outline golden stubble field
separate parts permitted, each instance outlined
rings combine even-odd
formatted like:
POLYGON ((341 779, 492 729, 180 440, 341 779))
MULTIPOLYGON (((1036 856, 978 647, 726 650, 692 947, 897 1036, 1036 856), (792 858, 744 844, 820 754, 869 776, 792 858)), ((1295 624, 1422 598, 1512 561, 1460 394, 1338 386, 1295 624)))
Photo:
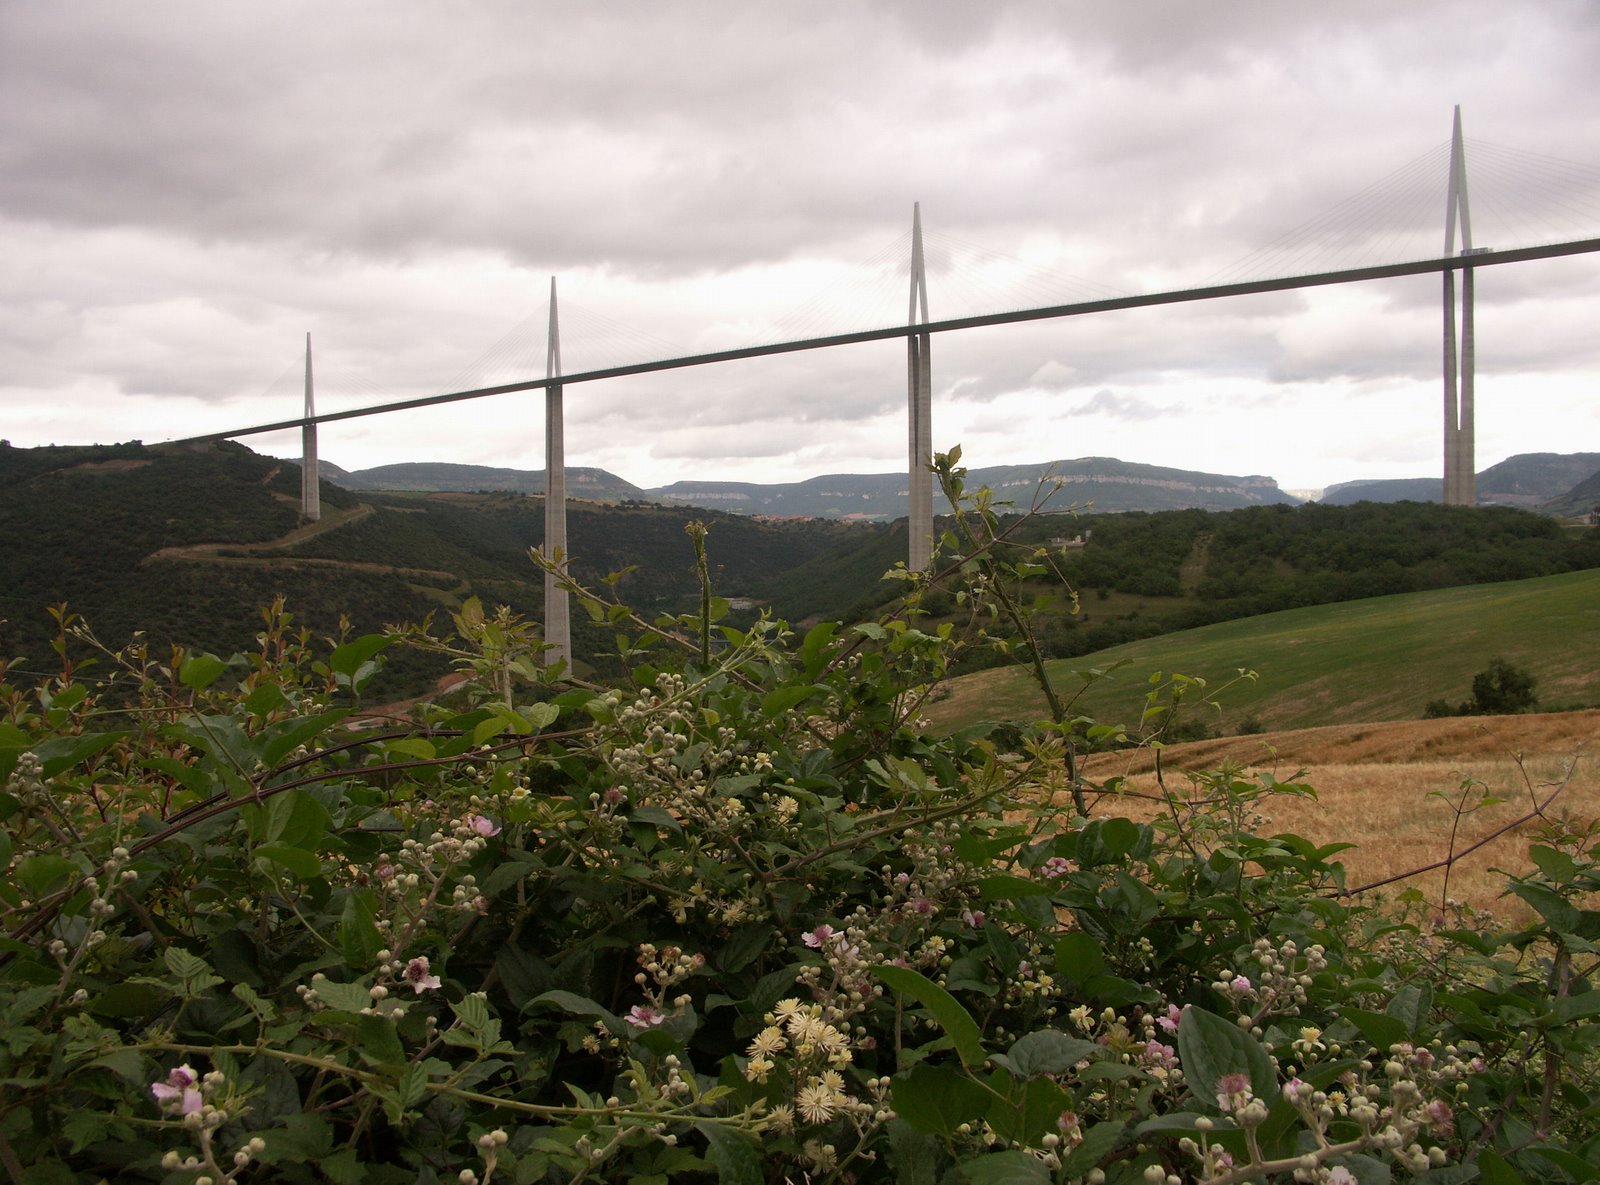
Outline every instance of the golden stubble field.
MULTIPOLYGON (((1269 818, 1264 833, 1296 832, 1320 844, 1343 841, 1359 845, 1341 854, 1351 888, 1442 860, 1453 850, 1460 852, 1558 794, 1544 810, 1549 819, 1586 823, 1600 817, 1600 711, 1497 717, 1473 717, 1333 726, 1172 745, 1161 756, 1166 789, 1185 795, 1193 789, 1186 771, 1214 769, 1227 760, 1316 788, 1317 800, 1273 796, 1259 809, 1269 818), (1467 796, 1474 804, 1486 794, 1505 801, 1458 816, 1450 803, 1460 800, 1464 780, 1482 784, 1467 796)), ((1450 871, 1447 896, 1490 910, 1506 921, 1530 916, 1520 899, 1501 896, 1505 879, 1494 870, 1529 871, 1528 847, 1542 825, 1538 820, 1520 826, 1465 857, 1450 871)), ((1122 773, 1138 791, 1157 791, 1152 752, 1097 754, 1085 770, 1096 781, 1122 773)), ((1445 872, 1436 869, 1381 890, 1391 896, 1412 885, 1437 905, 1445 894, 1445 872)), ((1149 818, 1157 807, 1130 796, 1123 804, 1131 818, 1149 818)))

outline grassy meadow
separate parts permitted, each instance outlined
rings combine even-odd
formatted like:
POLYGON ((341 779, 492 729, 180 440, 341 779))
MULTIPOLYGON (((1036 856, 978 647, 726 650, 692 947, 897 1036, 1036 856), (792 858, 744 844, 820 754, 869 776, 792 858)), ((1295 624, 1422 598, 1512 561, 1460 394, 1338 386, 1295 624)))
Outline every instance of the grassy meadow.
MULTIPOLYGON (((1068 695, 1082 683, 1072 672, 1127 663, 1081 691, 1073 710, 1101 720, 1137 724, 1153 672, 1175 672, 1203 678, 1214 687, 1235 679, 1241 669, 1256 671, 1257 679, 1233 683, 1215 708, 1194 704, 1190 718, 1229 733, 1250 717, 1272 730, 1417 718, 1434 698, 1457 703, 1470 697, 1471 677, 1498 656, 1535 674, 1539 699, 1545 705, 1600 705, 1600 569, 1548 577, 1368 599, 1290 610, 1158 637, 1048 664, 1059 688, 1068 695)), ((925 712, 936 728, 953 729, 980 720, 1033 719, 1045 716, 1043 699, 1026 670, 1005 666, 964 677, 925 712)))
MULTIPOLYGON (((1429 699, 1468 700, 1472 676, 1499 656, 1536 674, 1539 699, 1546 705, 1600 704, 1600 570, 1534 579, 1309 607, 1157 637, 1049 666, 1063 691, 1081 684, 1070 672, 1129 662, 1082 692, 1073 710, 1104 720, 1136 724, 1153 671, 1202 676, 1216 689, 1247 668, 1259 676, 1224 688, 1216 708, 1192 700, 1188 718, 1228 733, 1252 716, 1271 732, 1171 745, 1162 751, 1159 781, 1152 750, 1096 755, 1085 769, 1097 781, 1123 774, 1133 794, 1114 805, 1134 818, 1151 818, 1160 808, 1142 795, 1195 793, 1188 771, 1216 769, 1223 761, 1313 786, 1316 798, 1275 797, 1263 806, 1265 833, 1294 832, 1320 843, 1347 842, 1358 845, 1341 856, 1352 888, 1433 864, 1467 848, 1552 798, 1544 817, 1501 836, 1454 864, 1376 890, 1391 896, 1416 888, 1436 913, 1446 896, 1515 920, 1528 916, 1520 899, 1501 896, 1505 873, 1531 870, 1526 848, 1547 823, 1600 820, 1600 710, 1419 720, 1429 699)), ((1026 671, 1012 667, 985 671, 954 681, 950 695, 926 710, 936 728, 954 728, 981 720, 1042 718, 1043 701, 1026 671)))

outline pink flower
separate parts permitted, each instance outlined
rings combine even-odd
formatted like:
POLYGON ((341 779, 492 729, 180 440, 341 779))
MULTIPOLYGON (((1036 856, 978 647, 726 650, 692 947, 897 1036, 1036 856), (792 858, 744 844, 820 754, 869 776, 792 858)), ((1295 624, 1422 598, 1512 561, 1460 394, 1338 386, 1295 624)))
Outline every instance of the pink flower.
POLYGON ((1060 877, 1066 875, 1070 870, 1070 862, 1064 858, 1057 856, 1053 856, 1046 860, 1042 866, 1042 871, 1049 877, 1060 877))
POLYGON ((484 815, 473 815, 469 821, 470 827, 477 835, 487 838, 498 835, 501 829, 496 822, 484 815))
POLYGON ((1345 1166, 1335 1166, 1329 1173, 1326 1179, 1327 1185, 1359 1185, 1358 1180, 1345 1166))
POLYGON ((1074 1112, 1070 1110, 1064 1110, 1058 1116, 1056 1126, 1061 1135, 1070 1147, 1075 1148, 1083 1142, 1083 1136, 1080 1117, 1074 1112))
POLYGON ((980 910, 964 910, 962 916, 963 921, 968 925, 974 928, 982 927, 985 921, 986 914, 980 910))
POLYGON ((1168 1033, 1176 1033, 1180 1026, 1182 1014, 1176 1005, 1168 1004, 1166 1015, 1156 1018, 1156 1024, 1168 1033))
POLYGON ((200 1110, 202 1103, 201 1093, 198 1087, 198 1077, 189 1065, 185 1064, 170 1070, 165 1080, 151 1084, 149 1090, 157 1101, 165 1105, 176 1104, 178 1113, 185 1116, 200 1110))
POLYGON ((1239 974, 1227 983, 1227 990, 1235 995, 1242 996, 1252 993, 1254 987, 1248 977, 1239 974))
POLYGON ((1445 1101, 1436 1099, 1427 1104, 1425 1111, 1429 1118, 1433 1134, 1441 1139, 1450 1137, 1454 1133, 1453 1111, 1445 1101))
POLYGON ((808 947, 815 949, 821 949, 825 941, 836 933, 831 925, 824 923, 803 936, 803 943, 808 947))
POLYGON ((1253 1092, 1248 1074, 1237 1072, 1223 1075, 1217 1079, 1217 1100, 1219 1109, 1225 1113, 1241 1110, 1252 1100, 1253 1092))
POLYGON ((630 1010, 626 1018, 627 1022, 636 1028, 643 1030, 659 1026, 665 1022, 667 1018, 659 1009, 649 1005, 635 1005, 630 1010))
POLYGON ((439 988, 441 984, 439 977, 430 973, 429 959, 425 956, 420 956, 409 961, 403 974, 404 980, 412 986, 415 993, 419 995, 425 991, 439 988))
POLYGON ((1146 1042, 1142 1056, 1144 1061, 1153 1066, 1169 1069, 1177 1067, 1178 1062, 1175 1049, 1171 1046, 1165 1045, 1157 1041, 1152 1040, 1146 1042))

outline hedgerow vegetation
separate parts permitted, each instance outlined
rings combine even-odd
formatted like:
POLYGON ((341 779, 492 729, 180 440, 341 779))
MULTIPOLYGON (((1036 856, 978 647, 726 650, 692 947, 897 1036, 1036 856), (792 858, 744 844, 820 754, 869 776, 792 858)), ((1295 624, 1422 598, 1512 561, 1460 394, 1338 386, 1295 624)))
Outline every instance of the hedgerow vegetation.
MULTIPOLYGON (((981 1185, 1162 1181, 1582 1181, 1597 1170, 1596 838, 1588 826, 1540 819, 1533 874, 1508 883, 1537 917, 1504 931, 1453 910, 1422 926, 1349 896, 1335 845, 1258 832, 1265 803, 1312 788, 1218 770, 1151 824, 1122 817, 1123 783, 1086 778, 1081 757, 1129 736, 1073 714, 1072 690, 1046 686, 1047 722, 933 738, 917 728, 918 711, 965 647, 999 647, 1045 678, 1020 590, 1040 573, 1034 548, 1015 549, 983 492, 964 492, 956 456, 939 462, 958 515, 931 576, 901 574, 906 599, 880 619, 793 631, 775 619, 734 629, 708 586, 699 612, 651 620, 575 584, 581 606, 616 637, 623 681, 589 686, 542 667, 538 633, 514 614, 466 602, 449 634, 418 629, 315 641, 275 607, 243 656, 106 647, 59 609, 54 675, 30 687, 0 669, 1 1012, 0 1166, 16 1181, 579 1182, 969 1181, 981 1185), (354 709, 403 646, 441 654, 468 676, 463 698, 403 720, 361 718, 354 709), (967 613, 967 626, 931 625, 919 602, 941 588, 967 613)), ((1156 685, 1135 741, 1214 689, 1174 677, 1156 685)))

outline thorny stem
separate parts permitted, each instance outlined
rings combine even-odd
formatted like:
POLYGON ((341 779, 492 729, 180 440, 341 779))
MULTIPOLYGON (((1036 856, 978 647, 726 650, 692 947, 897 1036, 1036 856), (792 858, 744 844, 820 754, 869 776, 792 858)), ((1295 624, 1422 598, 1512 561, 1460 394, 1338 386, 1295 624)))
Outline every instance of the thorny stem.
MULTIPOLYGON (((979 518, 985 528, 986 539, 980 538, 963 509, 950 455, 941 455, 935 460, 934 469, 946 498, 955 509, 955 519, 969 549, 969 562, 976 562, 984 576, 986 585, 1026 650, 1031 673, 1046 699, 1052 721, 1062 728, 1067 721, 1067 711, 1044 664, 1042 652, 1029 620, 1006 587, 993 556, 993 548, 1000 540, 988 515, 980 509, 979 518)), ((1075 747, 1069 741, 1064 748, 1065 765, 1075 809, 1080 816, 1087 817, 1088 809, 1078 772, 1075 747)), ((1037 495, 1029 514, 1036 512, 1043 503, 1037 495)))
POLYGON ((1536 802, 1530 811, 1492 831, 1459 852, 1451 852, 1446 858, 1355 887, 1335 890, 1331 895, 1337 897, 1350 897, 1442 868, 1448 868, 1503 836, 1539 818, 1544 818, 1545 813, 1571 782, 1575 767, 1575 762, 1542 802, 1536 802))
MULTIPOLYGON (((585 1107, 576 1105, 536 1104, 454 1087, 446 1082, 428 1081, 424 1087, 433 1094, 523 1114, 557 1118, 602 1116, 611 1119, 657 1122, 665 1120, 692 1120, 724 1125, 737 1130, 756 1131, 759 1123, 747 1114, 720 1116, 695 1113, 698 1100, 663 1112, 628 1107, 585 1107)), ((155 1041, 124 1046, 129 1049, 213 1056, 217 1053, 262 1056, 309 1067, 330 1075, 353 1079, 367 1089, 385 1086, 392 1080, 384 1074, 343 1064, 331 1059, 303 1054, 264 1044, 203 1045, 190 1043, 155 1041)))
MULTIPOLYGON (((1562 1063, 1561 1054, 1550 1041, 1547 1032, 1545 1036, 1544 1074, 1536 1133, 1541 1137, 1549 1136, 1554 1099, 1562 1063)), ((1560 1001, 1569 995, 1572 968, 1570 953, 1563 947, 1558 949, 1551 966, 1548 987, 1552 1001, 1560 1001)))

